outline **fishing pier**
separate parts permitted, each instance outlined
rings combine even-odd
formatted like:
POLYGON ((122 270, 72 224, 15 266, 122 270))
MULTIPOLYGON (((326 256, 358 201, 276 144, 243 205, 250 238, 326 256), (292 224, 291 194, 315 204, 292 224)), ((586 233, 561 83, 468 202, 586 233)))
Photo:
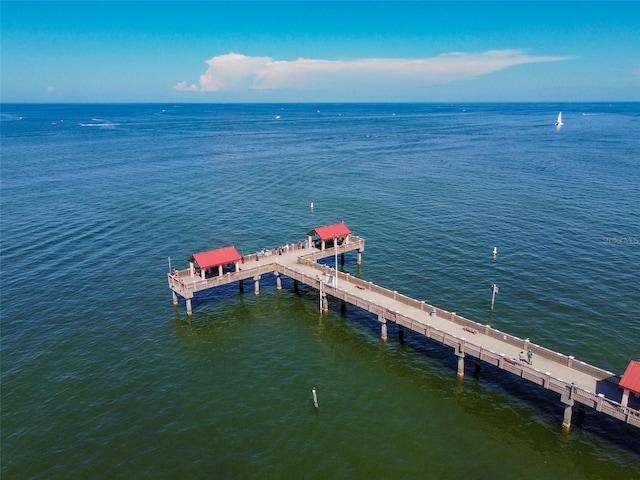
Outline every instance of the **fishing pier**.
POLYGON ((343 223, 312 229, 304 241, 241 256, 233 246, 195 254, 189 258, 189 269, 170 271, 167 276, 175 307, 179 296, 185 299, 187 314, 192 316, 192 299, 197 292, 238 281, 240 293, 244 291, 244 280, 253 279, 255 295, 259 295, 261 278, 265 275, 275 275, 277 289, 282 289, 282 276, 292 278, 296 289, 300 282, 318 291, 318 306, 321 311, 328 311, 328 295, 340 300, 342 312, 349 303, 376 315, 380 325, 381 340, 387 341, 387 326, 389 322, 396 324, 399 340, 403 340, 406 328, 429 339, 451 347, 457 359, 457 376, 464 377, 466 361, 471 357, 474 361, 475 376, 479 375, 483 363, 487 363, 560 395, 560 401, 564 407, 563 428, 570 428, 574 409, 582 417, 587 407, 636 427, 640 428, 640 362, 631 361, 622 377, 568 356, 463 317, 337 270, 338 256, 343 265, 345 253, 357 251, 357 263, 361 264, 365 240, 352 234, 343 223), (319 259, 335 257, 335 268, 320 264, 319 259), (532 358, 521 356, 531 351, 532 358))

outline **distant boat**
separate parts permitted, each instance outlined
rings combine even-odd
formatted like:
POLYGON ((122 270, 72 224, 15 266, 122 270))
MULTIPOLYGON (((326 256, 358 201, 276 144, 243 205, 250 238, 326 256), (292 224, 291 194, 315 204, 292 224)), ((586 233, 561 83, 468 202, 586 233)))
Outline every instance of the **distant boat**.
POLYGON ((562 116, 562 112, 559 112, 555 126, 559 127, 563 125, 562 116))

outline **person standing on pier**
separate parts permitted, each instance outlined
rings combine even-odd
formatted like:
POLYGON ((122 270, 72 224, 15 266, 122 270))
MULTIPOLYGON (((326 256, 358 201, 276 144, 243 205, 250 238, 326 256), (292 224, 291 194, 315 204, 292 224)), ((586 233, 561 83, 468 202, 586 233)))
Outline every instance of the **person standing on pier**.
POLYGON ((533 354, 531 350, 528 350, 527 355, 528 364, 531 365, 532 365, 532 360, 533 354))
POLYGON ((521 351, 519 355, 519 358, 520 362, 524 362, 525 360, 525 356, 523 351, 521 351))

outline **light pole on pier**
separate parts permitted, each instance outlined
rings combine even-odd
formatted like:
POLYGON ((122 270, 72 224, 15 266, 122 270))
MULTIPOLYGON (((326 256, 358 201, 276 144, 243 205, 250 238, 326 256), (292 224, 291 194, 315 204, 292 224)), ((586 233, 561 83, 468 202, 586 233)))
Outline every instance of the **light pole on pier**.
POLYGON ((336 237, 334 240, 335 261, 335 271, 334 288, 337 288, 338 274, 338 240, 336 237))

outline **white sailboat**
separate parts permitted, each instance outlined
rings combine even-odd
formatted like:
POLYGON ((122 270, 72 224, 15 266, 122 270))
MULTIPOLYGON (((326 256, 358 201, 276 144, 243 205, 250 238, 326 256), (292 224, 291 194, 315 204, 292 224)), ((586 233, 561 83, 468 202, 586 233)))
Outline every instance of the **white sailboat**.
POLYGON ((555 126, 559 127, 563 125, 562 116, 562 112, 559 112, 555 126))

